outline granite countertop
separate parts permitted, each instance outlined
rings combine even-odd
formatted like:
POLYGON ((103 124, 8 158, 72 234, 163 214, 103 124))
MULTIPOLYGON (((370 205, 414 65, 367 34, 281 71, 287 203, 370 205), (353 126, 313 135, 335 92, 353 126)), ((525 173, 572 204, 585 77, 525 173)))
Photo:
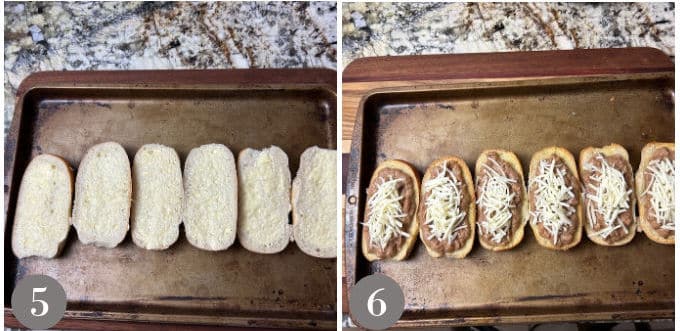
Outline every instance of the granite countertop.
POLYGON ((30 3, 4 2, 5 20, 5 107, 4 116, 6 133, 13 114, 16 90, 22 80, 32 72, 58 70, 173 69, 260 68, 285 68, 318 67, 336 69, 337 40, 336 35, 336 4, 332 2, 267 3, 261 2, 230 3, 226 2, 204 3, 170 2, 84 2, 74 3, 56 2, 30 3))
POLYGON ((596 4, 574 3, 414 3, 345 3, 342 8, 342 62, 344 67, 356 58, 374 56, 515 51, 585 48, 601 48, 647 46, 657 48, 674 58, 674 3, 606 3, 596 4))

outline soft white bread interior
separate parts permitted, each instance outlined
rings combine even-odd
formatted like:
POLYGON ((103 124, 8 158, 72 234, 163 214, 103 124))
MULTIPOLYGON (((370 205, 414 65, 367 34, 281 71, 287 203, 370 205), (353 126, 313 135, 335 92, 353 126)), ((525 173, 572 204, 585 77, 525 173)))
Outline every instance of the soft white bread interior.
POLYGON ((182 217, 188 241, 194 246, 201 249, 213 251, 226 249, 233 244, 236 235, 237 217, 237 181, 235 161, 232 152, 222 144, 207 144, 191 150, 185 162, 184 175, 184 205, 182 217))
MULTIPOLYGON (((559 147, 547 147, 533 154, 530 164, 529 177, 528 194, 533 194, 530 189, 532 180, 541 160, 550 158, 554 154, 561 158, 571 173, 576 182, 572 185, 578 185, 580 189, 580 183, 576 163, 572 154, 566 149, 559 147)), ((533 224, 533 222, 529 222, 535 237, 539 244, 544 247, 555 250, 567 250, 577 245, 581 241, 583 224, 583 207, 580 198, 576 209, 577 219, 577 224, 574 224, 575 230, 574 237, 571 243, 558 246, 554 245, 552 241, 541 236, 539 226, 538 224, 533 224)), ((579 190, 580 195, 581 190, 579 190)))
POLYGON ((131 230, 133 242, 138 246, 146 249, 155 250, 167 249, 176 241, 179 235, 179 226, 181 222, 181 213, 183 194, 183 188, 181 168, 179 157, 173 148, 158 144, 148 144, 142 146, 135 155, 132 168, 133 188, 133 200, 131 220, 131 230))
POLYGON ((100 247, 113 248, 123 241, 129 228, 129 223, 131 199, 131 171, 128 156, 120 144, 113 142, 106 142, 92 147, 87 151, 81 162, 77 173, 75 189, 75 196, 73 212, 73 224, 77 231, 79 240, 85 244, 93 244, 100 247))
POLYGON ((323 258, 333 258, 337 256, 337 201, 336 182, 337 174, 336 170, 337 158, 337 150, 325 149, 314 146, 305 150, 300 157, 300 165, 292 185, 293 237, 298 247, 305 253, 312 256, 323 258))
POLYGON ((48 154, 43 154, 34 158, 27 167, 21 182, 15 213, 12 237, 12 250, 18 258, 33 256, 52 258, 59 254, 67 237, 70 225, 73 185, 73 175, 71 169, 64 160, 56 156, 48 154))
MULTIPOLYGON (((597 153, 601 153, 606 157, 614 155, 618 155, 624 158, 627 163, 628 167, 632 175, 632 167, 630 166, 628 153, 623 146, 616 144, 612 144, 599 148, 587 147, 582 150, 579 155, 579 168, 581 176, 583 177, 585 173, 586 162, 590 161, 597 153)), ((626 236, 615 242, 610 243, 597 234, 590 224, 589 216, 587 212, 583 214, 586 219, 583 223, 588 238, 597 244, 605 246, 621 246, 630 242, 633 238, 637 229, 637 221, 635 217, 633 217, 633 222, 629 227, 629 231, 626 236)), ((635 197, 631 195, 631 208, 634 214, 636 201, 635 197)), ((583 208, 587 210, 585 195, 582 193, 582 200, 583 208)))
POLYGON ((282 251, 292 239, 292 227, 289 223, 289 213, 291 209, 291 174, 289 168, 288 158, 285 152, 275 145, 260 151, 248 148, 239 153, 238 162, 239 199, 238 239, 242 246, 248 250, 257 253, 270 254, 282 251))
POLYGON ((482 170, 482 165, 487 162, 489 153, 497 153, 501 160, 507 162, 517 173, 520 179, 520 184, 522 195, 522 199, 520 203, 519 210, 515 211, 520 213, 520 219, 521 223, 517 229, 512 234, 512 236, 508 242, 498 245, 490 245, 485 241, 480 239, 480 244, 486 249, 494 251, 502 251, 511 249, 518 245, 523 239, 525 227, 529 219, 529 212, 528 197, 526 191, 525 180, 521 163, 516 154, 510 151, 498 149, 484 150, 476 161, 475 172, 478 176, 482 170))
MULTIPOLYGON (((420 180, 414 167, 406 162, 399 160, 386 160, 379 164, 373 173, 371 179, 371 183, 375 180, 379 172, 383 169, 396 169, 406 174, 412 180, 413 186, 414 211, 412 220, 408 229, 409 236, 394 256, 389 259, 399 261, 406 259, 410 254, 418 238, 419 230, 419 223, 417 217, 420 198, 420 180)), ((368 261, 381 260, 378 256, 369 251, 369 238, 363 230, 361 242, 363 255, 368 261)), ((366 197, 367 201, 371 197, 366 197)))
MULTIPOLYGON (((644 174, 655 151, 660 148, 668 148, 672 154, 674 151, 674 143, 651 142, 644 146, 641 152, 641 158, 639 167, 635 177, 636 194, 638 201, 642 201, 646 187, 644 187, 650 183, 644 183, 644 174)), ((646 216, 651 212, 647 208, 644 203, 639 203, 639 230, 643 231, 648 238, 660 244, 674 245, 674 233, 665 238, 658 234, 656 230, 652 226, 646 216)))
MULTIPOLYGON (((436 160, 429 165, 423 177, 423 181, 422 185, 424 185, 426 179, 434 177, 438 169, 442 168, 443 162, 450 168, 452 164, 456 164, 460 167, 470 200, 469 206, 461 206, 462 209, 466 209, 466 217, 470 231, 469 235, 463 246, 456 250, 442 254, 429 246, 429 241, 423 240, 423 232, 420 231, 419 236, 425 247, 429 255, 437 258, 443 255, 450 258, 463 258, 468 255, 474 245, 475 237, 476 212, 475 201, 475 188, 471 173, 465 161, 455 156, 445 157, 436 160)), ((419 194, 423 197, 426 193, 422 187, 419 194)), ((421 204, 418 208, 425 208, 425 204, 421 204)), ((425 221, 424 219, 419 221, 425 221)))

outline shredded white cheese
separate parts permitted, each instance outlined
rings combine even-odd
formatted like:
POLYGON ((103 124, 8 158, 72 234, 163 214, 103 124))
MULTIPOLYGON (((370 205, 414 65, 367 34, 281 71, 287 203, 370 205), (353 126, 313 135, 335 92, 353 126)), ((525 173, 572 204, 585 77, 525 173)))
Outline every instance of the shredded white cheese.
POLYGON ((428 180, 424 184, 424 191, 429 194, 425 202, 426 208, 426 216, 425 223, 429 226, 430 233, 428 240, 435 238, 440 242, 447 241, 450 245, 458 236, 460 230, 467 228, 467 223, 464 222, 466 214, 461 205, 462 195, 461 183, 447 166, 447 162, 443 162, 437 176, 428 180))
MULTIPOLYGON (((515 196, 511 189, 511 184, 516 183, 516 181, 507 177, 504 173, 497 171, 485 164, 481 165, 487 172, 488 179, 483 185, 480 190, 480 196, 476 203, 482 208, 485 218, 485 222, 479 222, 478 226, 481 232, 491 234, 493 242, 499 243, 510 234, 512 216, 512 202, 515 196)), ((498 168, 502 168, 494 159, 489 158, 498 168)))
POLYGON ((389 180, 379 177, 380 182, 377 186, 376 192, 371 197, 368 202, 369 212, 367 221, 363 225, 368 227, 371 246, 378 246, 385 249, 390 239, 394 237, 402 236, 409 238, 410 234, 402 230, 403 224, 402 219, 407 216, 402 210, 401 201, 403 197, 398 190, 398 184, 405 179, 394 179, 390 176, 389 180))
POLYGON ((535 225, 541 223, 550 234, 553 239, 553 244, 557 244, 558 239, 562 231, 566 230, 572 223, 569 217, 576 212, 575 208, 568 203, 574 196, 573 187, 568 186, 565 181, 565 177, 567 174, 567 169, 559 169, 555 167, 555 159, 550 161, 546 160, 540 161, 539 168, 539 174, 533 178, 530 184, 532 190, 535 190, 535 210, 531 211, 532 223, 535 225))
POLYGON ((667 158, 659 160, 654 160, 649 163, 646 169, 647 173, 651 174, 652 178, 642 195, 650 195, 651 209, 653 214, 659 224, 661 229, 675 231, 674 206, 674 162, 667 158))
POLYGON ((606 160, 600 153, 594 157, 602 162, 599 168, 592 163, 587 164, 587 170, 594 172, 589 178, 599 185, 587 184, 595 193, 586 194, 588 201, 587 210, 590 226, 594 228, 596 224, 597 214, 603 215, 605 227, 593 234, 605 239, 618 229, 622 228, 627 235, 628 231, 625 225, 618 216, 626 211, 630 208, 629 198, 632 193, 632 189, 626 189, 627 184, 623 173, 606 162, 606 160))

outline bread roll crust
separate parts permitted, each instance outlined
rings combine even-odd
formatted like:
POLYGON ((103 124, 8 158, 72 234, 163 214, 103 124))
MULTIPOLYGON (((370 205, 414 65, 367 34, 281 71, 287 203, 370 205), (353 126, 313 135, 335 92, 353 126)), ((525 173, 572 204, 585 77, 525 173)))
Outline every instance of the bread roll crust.
POLYGON ((47 258, 53 258, 61 254, 69 232, 71 221, 72 198, 74 189, 74 175, 72 170, 67 161, 60 157, 52 154, 45 153, 37 156, 31 161, 26 169, 23 177, 21 183, 15 211, 14 223, 12 231, 12 251, 18 258, 22 258, 32 256, 37 256, 47 258), (24 210, 29 210, 32 212, 39 207, 35 203, 30 201, 30 192, 26 192, 36 187, 28 187, 29 177, 39 175, 34 173, 41 162, 46 162, 52 166, 56 167, 57 171, 62 171, 66 173, 67 177, 65 182, 55 184, 57 185, 66 185, 67 196, 63 198, 67 199, 66 210, 61 211, 61 216, 57 217, 52 217, 47 221, 51 222, 58 221, 63 221, 60 226, 51 226, 48 234, 51 238, 41 238, 36 242, 32 242, 33 239, 24 237, 31 234, 27 234, 21 233, 26 230, 19 228, 24 226, 24 222, 35 222, 35 219, 24 219, 24 210), (48 247, 27 247, 46 243, 48 247), (53 240, 53 243, 47 243, 47 239, 53 240), (26 239, 30 242, 23 243, 26 239))
MULTIPOLYGON (((640 165, 635 175, 635 190, 637 198, 640 202, 642 199, 642 193, 645 191, 644 172, 647 167, 652 156, 657 149, 666 147, 674 154, 674 143, 650 142, 644 146, 641 152, 641 156, 640 165)), ((657 233, 649 223, 646 217, 648 211, 643 203, 638 203, 639 207, 638 231, 643 231, 647 237, 655 242, 662 244, 671 245, 675 243, 675 237, 674 233, 666 238, 664 238, 657 233)))
POLYGON ((518 211, 520 214, 521 225, 513 232, 511 239, 506 243, 498 245, 491 245, 481 239, 482 234, 480 230, 479 235, 479 240, 482 247, 492 251, 502 251, 509 250, 517 246, 523 239, 526 225, 529 219, 529 212, 528 199, 522 165, 519 159, 514 152, 500 149, 489 149, 483 151, 477 159, 475 167, 475 174, 476 176, 482 172, 482 165, 486 163, 488 158, 488 155, 494 153, 498 154, 501 159, 509 164, 517 173, 521 181, 520 186, 522 197, 518 211))
MULTIPOLYGON (((388 259, 390 260, 399 261, 406 259, 412 250, 418 237, 419 229, 419 224, 417 218, 417 213, 420 197, 420 180, 417 174, 417 170, 412 165, 400 160, 386 160, 379 164, 373 173, 371 180, 372 183, 376 178, 381 169, 389 168, 398 170, 406 174, 412 180, 414 190, 413 194, 415 211, 408 230, 409 235, 410 235, 394 256, 388 259)), ((378 256, 369 252, 369 248, 368 246, 370 238, 362 231, 362 238, 361 242, 362 246, 362 252, 365 258, 369 261, 381 260, 378 256)))
POLYGON ((289 213, 291 209, 291 178, 287 154, 276 145, 260 150, 248 148, 241 151, 238 156, 239 200, 238 239, 242 246, 249 251, 262 254, 271 254, 280 252, 285 249, 292 239, 292 227, 289 223, 289 213), (272 238, 272 234, 278 234, 277 238, 272 238), (260 233, 261 229, 265 234, 260 233))
MULTIPOLYGON (((600 148, 592 147, 587 147, 581 150, 579 157, 579 168, 581 176, 584 176, 585 170, 586 162, 590 160, 598 153, 602 153, 605 157, 617 155, 622 157, 627 161, 632 175, 632 167, 630 166, 628 153, 623 146, 613 143, 611 144, 600 148)), ((633 221, 629 228, 628 235, 616 242, 610 243, 598 235, 595 235, 595 231, 590 225, 587 213, 583 213, 586 219, 583 223, 588 238, 592 241, 599 245, 606 246, 621 246, 630 242, 634 237, 638 227, 638 222, 633 211, 633 221)), ((634 195, 631 195, 630 201, 632 210, 635 211, 635 205, 637 200, 634 195)), ((581 194, 581 203, 586 209, 586 203, 585 194, 581 194)), ((582 177, 582 183, 584 182, 582 177)))
POLYGON ((182 202, 184 194, 180 161, 176 152, 173 148, 158 144, 146 144, 141 147, 135 155, 132 168, 133 188, 133 200, 131 216, 131 231, 133 242, 139 247, 151 250, 163 250, 168 248, 179 238, 179 226, 182 222, 181 218, 182 202))
MULTIPOLYGON (((554 146, 542 149, 533 154, 530 164, 529 177, 529 184, 527 189, 528 197, 531 193, 531 182, 534 174, 541 160, 548 158, 553 154, 555 154, 561 158, 564 162, 574 178, 576 182, 575 184, 580 186, 580 181, 575 161, 573 155, 567 150, 563 148, 554 146)), ((577 224, 574 224, 575 229, 574 238, 571 243, 560 246, 555 246, 549 239, 543 238, 540 234, 539 225, 529 222, 537 242, 542 246, 551 249, 565 251, 576 246, 581 241, 583 224, 583 207, 580 198, 576 210, 577 220, 577 224)))
MULTIPOLYGON (((423 238, 423 232, 420 231, 419 236, 430 256, 437 258, 444 256, 451 258, 461 259, 468 255, 474 245, 476 226, 475 188, 471 173, 465 161, 455 156, 449 156, 440 158, 431 163, 426 170, 420 186, 424 185, 427 178, 434 177, 435 173, 443 163, 452 164, 456 164, 460 167, 470 200, 469 204, 466 208, 466 220, 470 229, 470 233, 463 246, 455 251, 440 253, 430 247, 429 241, 423 238)), ((422 201, 426 193, 424 187, 421 187, 419 199, 422 201)), ((420 204, 418 208, 426 208, 425 204, 420 204)), ((425 221, 417 218, 420 226, 420 223, 425 221)))
POLYGON ((221 144, 208 144, 192 149, 186 159, 184 171, 184 203, 182 215, 187 240, 195 247, 203 250, 214 251, 225 250, 231 246, 235 240, 237 231, 238 189, 235 160, 231 151, 225 146, 221 144))
POLYGON ((124 240, 130 226, 129 224, 131 204, 132 185, 130 164, 127 153, 121 145, 115 142, 106 142, 90 147, 87 151, 80 164, 76 178, 72 220, 80 241, 85 244, 93 244, 100 247, 111 248, 115 247, 124 240))
POLYGON ((320 258, 337 258, 337 252, 337 157, 337 151, 313 146, 304 151, 300 157, 300 165, 292 185, 291 195, 293 216, 293 237, 298 247, 307 255, 320 258))

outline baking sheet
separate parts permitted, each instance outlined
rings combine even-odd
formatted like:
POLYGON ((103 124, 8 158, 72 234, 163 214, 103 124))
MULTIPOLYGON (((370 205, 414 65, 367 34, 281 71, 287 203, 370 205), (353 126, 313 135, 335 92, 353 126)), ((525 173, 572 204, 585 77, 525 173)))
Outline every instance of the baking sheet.
POLYGON ((136 247, 128 235, 123 243, 114 249, 105 249, 79 243, 75 230, 70 232, 62 255, 54 260, 31 258, 17 260, 10 248, 12 222, 20 178, 30 159, 41 152, 62 155, 75 169, 88 147, 101 142, 117 141, 125 148, 131 161, 138 149, 145 143, 160 143, 176 148, 183 166, 190 149, 208 143, 223 143, 235 154, 248 147, 261 148, 274 144, 280 146, 289 156, 291 174, 296 174, 301 153, 309 146, 336 148, 336 113, 335 72, 328 70, 270 70, 226 71, 163 72, 51 73, 29 78, 28 86, 22 86, 15 118, 7 142, 5 190, 6 205, 5 244, 5 314, 9 314, 10 298, 15 282, 30 274, 44 274, 52 276, 62 284, 67 294, 67 318, 255 326, 276 326, 300 328, 334 328, 336 315, 336 260, 313 258, 304 254, 293 242, 280 254, 264 255, 249 252, 236 243, 226 251, 210 252, 200 250, 189 245, 182 228, 179 240, 167 251, 149 251, 136 247))
POLYGON ((503 78, 456 84, 393 88, 374 91, 363 99, 359 108, 352 143, 348 181, 345 233, 347 280, 350 286, 366 275, 382 273, 392 277, 403 287, 407 307, 397 326, 433 326, 546 321, 669 318, 674 317, 674 247, 656 244, 640 233, 626 246, 615 248, 597 246, 585 237, 578 246, 567 252, 557 252, 540 247, 528 228, 521 244, 509 252, 489 252, 477 243, 467 258, 460 260, 431 258, 419 241, 409 259, 401 262, 387 261, 367 262, 360 251, 361 230, 367 186, 378 163, 387 159, 401 159, 410 162, 422 173, 433 160, 446 155, 459 155, 472 170, 477 157, 483 149, 500 148, 515 151, 522 162, 526 178, 531 155, 543 147, 553 145, 564 146, 576 156, 583 147, 620 143, 627 149, 634 169, 638 167, 641 147, 649 141, 674 141, 674 77, 672 71, 647 74, 625 74, 531 79, 503 78))

